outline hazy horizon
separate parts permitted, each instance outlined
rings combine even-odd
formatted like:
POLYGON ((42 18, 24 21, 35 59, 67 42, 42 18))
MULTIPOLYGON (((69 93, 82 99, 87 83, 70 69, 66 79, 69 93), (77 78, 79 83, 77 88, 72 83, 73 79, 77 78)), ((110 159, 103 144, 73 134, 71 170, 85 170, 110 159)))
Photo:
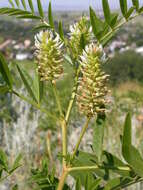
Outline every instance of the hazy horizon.
MULTIPOLYGON (((88 10, 89 5, 90 5, 99 10, 102 8, 102 0, 67 0, 69 1, 61 0, 51 0, 52 4, 53 10, 65 10, 63 11, 68 10, 88 10)), ((119 1, 115 0, 109 0, 110 5, 111 9, 118 9, 119 7, 119 1)), ((46 11, 47 9, 47 7, 49 0, 41 0, 41 1, 43 5, 43 8, 44 6, 46 11)), ((0 7, 7 6, 8 6, 8 0, 4 0, 6 1, 0 2, 0 7)), ((35 8, 36 6, 36 2, 38 1, 34 0, 33 1, 35 8)), ((128 0, 128 4, 130 7, 131 3, 131 0, 128 0)), ((140 0, 140 4, 141 2, 141 0, 140 0)), ((3 0, 0 0, 1 1, 3 0)))

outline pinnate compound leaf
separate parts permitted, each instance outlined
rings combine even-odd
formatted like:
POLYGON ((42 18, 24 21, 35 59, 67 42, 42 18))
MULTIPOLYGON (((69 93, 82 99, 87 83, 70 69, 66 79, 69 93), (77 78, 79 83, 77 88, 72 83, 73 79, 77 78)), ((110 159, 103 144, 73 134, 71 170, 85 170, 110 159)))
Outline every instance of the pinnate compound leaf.
POLYGON ((126 161, 133 169, 137 174, 138 175, 142 177, 143 177, 143 160, 139 152, 136 148, 132 146, 131 129, 132 125, 131 127, 131 116, 132 115, 128 114, 125 121, 124 128, 123 136, 122 141, 122 152, 123 156, 126 161))
POLYGON ((9 87, 12 89, 13 81, 12 82, 12 77, 10 71, 8 67, 8 65, 3 55, 0 53, 0 73, 2 74, 3 78, 9 87))

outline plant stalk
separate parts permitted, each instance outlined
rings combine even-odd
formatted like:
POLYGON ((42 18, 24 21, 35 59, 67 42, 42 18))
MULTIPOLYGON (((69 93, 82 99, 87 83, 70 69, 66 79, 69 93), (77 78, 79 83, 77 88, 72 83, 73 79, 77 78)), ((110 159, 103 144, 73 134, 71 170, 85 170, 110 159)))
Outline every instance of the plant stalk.
POLYGON ((73 152, 72 159, 74 158, 78 150, 83 137, 84 137, 86 131, 88 127, 88 125, 90 121, 90 117, 87 117, 86 123, 85 123, 84 127, 83 127, 79 138, 77 143, 73 152))
POLYGON ((62 152, 63 156, 62 154, 63 158, 63 170, 66 166, 66 162, 67 148, 67 126, 65 120, 63 120, 61 124, 62 130, 62 150, 63 148, 62 152))
POLYGON ((57 190, 63 190, 63 188, 65 183, 66 177, 67 179, 68 173, 69 172, 66 168, 65 171, 64 169, 60 179, 60 182, 59 182, 57 190))
POLYGON ((74 79, 74 84, 71 97, 67 111, 65 118, 66 123, 70 122, 69 121, 70 116, 74 102, 76 95, 76 93, 78 85, 78 80, 80 72, 80 67, 79 67, 76 74, 75 81, 74 79))

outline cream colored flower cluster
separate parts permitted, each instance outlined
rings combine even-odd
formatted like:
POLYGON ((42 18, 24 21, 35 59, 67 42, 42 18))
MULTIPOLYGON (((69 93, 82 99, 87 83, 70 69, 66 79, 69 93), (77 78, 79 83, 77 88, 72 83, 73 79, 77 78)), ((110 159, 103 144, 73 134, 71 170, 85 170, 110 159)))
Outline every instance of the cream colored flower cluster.
POLYGON ((80 112, 90 117, 94 116, 95 114, 100 113, 105 111, 106 100, 105 96, 107 95, 108 90, 106 86, 106 83, 108 79, 108 75, 107 75, 102 71, 101 66, 104 60, 104 54, 103 50, 101 46, 97 46, 97 45, 93 43, 89 45, 88 45, 83 52, 80 62, 81 67, 82 77, 80 77, 78 90, 77 97, 77 101, 79 108, 80 112))
POLYGON ((35 36, 36 55, 36 57, 38 61, 38 70, 41 81, 52 81, 58 79, 63 72, 63 68, 62 63, 63 65, 62 51, 61 49, 63 45, 58 34, 55 35, 55 38, 53 33, 49 31, 43 31, 41 32, 35 36))

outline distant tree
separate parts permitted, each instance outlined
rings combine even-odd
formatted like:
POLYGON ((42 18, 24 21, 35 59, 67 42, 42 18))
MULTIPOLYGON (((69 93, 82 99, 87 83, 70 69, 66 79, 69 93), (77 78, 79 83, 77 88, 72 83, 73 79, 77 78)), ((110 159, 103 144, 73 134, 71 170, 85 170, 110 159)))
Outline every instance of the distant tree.
POLYGON ((139 81, 139 82, 143 82, 143 56, 133 51, 128 51, 121 53, 117 53, 114 57, 113 59, 109 60, 108 64, 105 65, 105 69, 106 71, 110 76, 110 81, 111 85, 116 85, 123 82, 130 80, 139 81))

